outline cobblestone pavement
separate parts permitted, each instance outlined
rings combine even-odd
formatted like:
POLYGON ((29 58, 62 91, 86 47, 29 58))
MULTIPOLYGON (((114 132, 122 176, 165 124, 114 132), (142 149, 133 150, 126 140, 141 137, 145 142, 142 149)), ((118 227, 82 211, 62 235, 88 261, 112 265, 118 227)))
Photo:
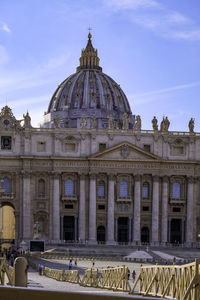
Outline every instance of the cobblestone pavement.
MULTIPOLYGON (((49 278, 45 276, 40 276, 35 270, 30 267, 28 271, 28 287, 51 289, 64 291, 85 292, 91 292, 103 294, 111 293, 116 295, 127 294, 122 292, 115 292, 105 289, 100 289, 87 287, 83 287, 78 284, 74 284, 66 282, 62 282, 49 278)), ((103 268, 108 266, 113 267, 120 266, 123 264, 129 268, 132 274, 133 268, 136 272, 136 277, 139 273, 140 264, 136 263, 126 262, 125 263, 114 261, 100 261, 96 260, 94 268, 98 268, 100 270, 103 268)), ((69 260, 46 260, 42 259, 42 263, 46 266, 51 268, 62 269, 68 269, 69 260)), ((80 274, 84 274, 85 269, 92 267, 92 262, 87 260, 77 260, 77 267, 74 266, 74 260, 73 263, 73 269, 80 269, 80 274)), ((129 282, 132 287, 133 285, 131 278, 129 282)))

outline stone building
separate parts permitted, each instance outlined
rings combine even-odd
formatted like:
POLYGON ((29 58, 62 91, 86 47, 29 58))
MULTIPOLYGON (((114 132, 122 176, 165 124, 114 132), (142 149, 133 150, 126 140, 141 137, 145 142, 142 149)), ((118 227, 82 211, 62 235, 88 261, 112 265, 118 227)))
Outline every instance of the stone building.
MULTIPOLYGON (((22 120, 17 120, 8 106, 3 107, 0 114, 0 178, 1 182, 0 197, 0 217, 4 206, 12 207, 15 215, 15 240, 17 245, 22 241, 28 241, 32 239, 43 239, 52 244, 75 242, 92 244, 101 243, 111 244, 121 243, 135 245, 142 243, 149 243, 154 245, 172 243, 183 243, 187 245, 197 245, 200 235, 200 133, 194 132, 194 120, 190 119, 188 132, 174 132, 169 130, 170 122, 166 116, 159 126, 155 116, 152 120, 152 130, 143 130, 140 116, 132 115, 128 100, 121 88, 112 78, 102 72, 97 52, 93 47, 89 33, 87 46, 82 51, 79 65, 76 71, 61 83, 54 93, 44 116, 44 124, 39 128, 32 128, 31 119, 28 113, 24 114, 22 120)), ((1 237, 4 225, 1 217, 0 224, 1 237)))

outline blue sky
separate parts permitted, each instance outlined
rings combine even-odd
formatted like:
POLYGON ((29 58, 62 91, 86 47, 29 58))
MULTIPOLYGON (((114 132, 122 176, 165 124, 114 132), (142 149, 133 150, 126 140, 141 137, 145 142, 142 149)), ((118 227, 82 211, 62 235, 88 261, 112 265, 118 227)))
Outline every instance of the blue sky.
POLYGON ((43 121, 43 114, 47 109, 51 96, 59 83, 74 72, 79 63, 81 49, 85 47, 87 42, 88 27, 92 26, 92 36, 93 46, 98 49, 100 64, 104 72, 110 76, 118 83, 127 95, 133 114, 141 114, 142 122, 142 129, 151 129, 151 121, 154 115, 161 121, 163 116, 169 116, 171 130, 188 131, 188 122, 191 117, 195 117, 195 131, 200 131, 200 17, 200 0, 192 0, 98 0, 0 0, 0 106, 9 105, 18 119, 28 110, 32 118, 32 124, 36 126, 43 121))

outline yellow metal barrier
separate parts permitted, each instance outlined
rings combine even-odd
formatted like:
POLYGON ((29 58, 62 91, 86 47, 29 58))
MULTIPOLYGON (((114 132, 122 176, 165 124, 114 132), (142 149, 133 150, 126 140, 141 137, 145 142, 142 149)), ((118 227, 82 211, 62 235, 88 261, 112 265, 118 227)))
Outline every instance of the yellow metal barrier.
POLYGON ((130 285, 128 281, 128 267, 122 266, 123 267, 109 268, 103 269, 101 275, 99 279, 99 287, 103 288, 110 289, 117 291, 122 291, 127 292, 125 291, 130 291, 131 289, 130 285))
POLYGON ((15 276, 14 269, 13 267, 7 265, 6 262, 6 258, 4 257, 2 258, 0 258, 0 285, 5 285, 5 275, 7 275, 8 281, 8 285, 14 285, 15 280, 15 276))
POLYGON ((78 270, 65 270, 67 271, 62 270, 52 269, 47 267, 43 267, 43 271, 42 273, 43 275, 56 280, 59 281, 64 281, 74 283, 79 283, 80 278, 78 270))
POLYGON ((130 293, 134 294, 137 284, 139 284, 139 294, 145 295, 152 296, 164 297, 172 299, 191 300, 200 300, 200 286, 199 263, 197 259, 195 262, 190 264, 179 266, 158 266, 160 265, 152 266, 140 266, 140 273, 130 293))
POLYGON ((80 283, 81 286, 98 287, 98 269, 87 269, 85 272, 85 273, 80 283))
POLYGON ((64 272, 63 275, 63 281, 74 283, 79 283, 80 279, 79 271, 77 270, 68 270, 64 272))

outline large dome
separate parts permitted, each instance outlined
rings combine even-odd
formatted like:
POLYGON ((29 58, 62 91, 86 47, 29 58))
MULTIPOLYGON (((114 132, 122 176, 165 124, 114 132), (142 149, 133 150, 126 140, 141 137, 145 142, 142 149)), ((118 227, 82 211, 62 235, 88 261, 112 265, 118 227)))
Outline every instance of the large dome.
POLYGON ((109 120, 112 120, 114 128, 118 126, 119 128, 123 126, 123 120, 125 117, 128 121, 128 128, 134 128, 134 116, 133 116, 126 96, 118 84, 110 77, 102 72, 102 69, 99 65, 99 59, 97 54, 97 50, 93 48, 91 40, 91 35, 89 32, 87 46, 82 51, 80 59, 80 65, 75 73, 71 75, 60 84, 53 95, 48 108, 45 118, 44 127, 51 127, 55 125, 61 127, 80 128, 84 118, 85 122, 84 127, 89 128, 93 127, 100 128, 105 128, 109 127, 109 120))

